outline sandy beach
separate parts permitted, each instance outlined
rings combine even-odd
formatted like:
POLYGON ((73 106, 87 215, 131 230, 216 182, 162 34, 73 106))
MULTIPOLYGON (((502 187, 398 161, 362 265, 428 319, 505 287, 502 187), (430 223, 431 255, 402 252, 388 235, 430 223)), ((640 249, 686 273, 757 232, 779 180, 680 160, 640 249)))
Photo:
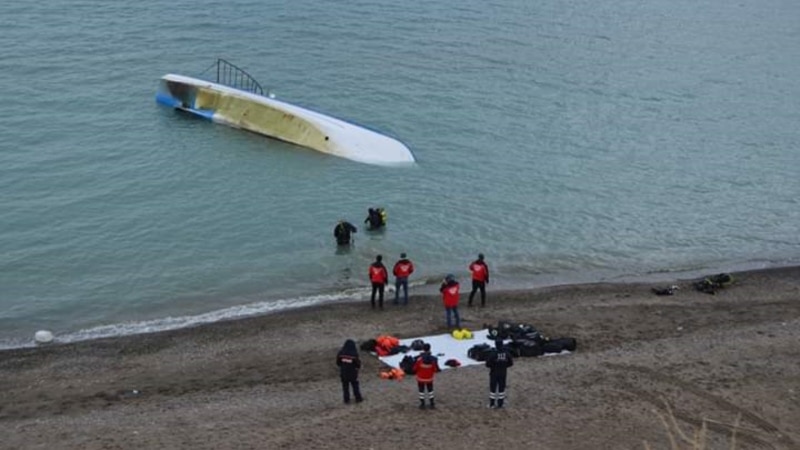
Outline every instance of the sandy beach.
POLYGON ((735 284, 712 295, 695 291, 690 280, 675 280, 681 289, 673 296, 655 296, 650 288, 674 283, 601 284, 551 287, 519 292, 490 292, 487 308, 468 308, 463 294, 461 311, 465 326, 475 329, 504 319, 532 324, 549 336, 577 337, 578 351, 569 355, 518 359, 509 374, 508 407, 504 410, 487 409, 488 373, 482 365, 442 371, 436 379, 437 410, 418 410, 414 380, 390 381, 378 378, 379 360, 363 351, 361 380, 364 403, 343 405, 334 358, 345 339, 354 338, 359 343, 383 333, 405 338, 445 332, 440 297, 412 295, 408 307, 386 306, 384 311, 372 311, 367 302, 330 305, 161 333, 0 352, 0 435, 1 449, 155 449, 190 448, 194 449, 439 448, 619 449, 672 448, 660 416, 670 411, 685 432, 707 423, 707 448, 730 448, 732 434, 739 449, 800 449, 800 266, 735 273, 735 284))

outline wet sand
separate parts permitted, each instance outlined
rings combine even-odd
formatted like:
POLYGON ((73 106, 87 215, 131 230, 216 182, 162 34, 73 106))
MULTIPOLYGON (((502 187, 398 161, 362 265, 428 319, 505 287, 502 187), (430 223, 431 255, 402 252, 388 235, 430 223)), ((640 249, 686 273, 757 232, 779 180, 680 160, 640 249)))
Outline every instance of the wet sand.
POLYGON ((436 379, 437 410, 417 410, 416 386, 411 377, 399 382, 379 379, 379 360, 363 352, 362 388, 365 403, 343 405, 334 355, 347 337, 361 342, 385 333, 404 338, 444 332, 444 315, 439 296, 412 296, 408 308, 389 305, 382 311, 372 311, 367 302, 336 304, 161 333, 0 352, 0 449, 55 448, 108 449, 175 448, 354 449, 439 448, 618 449, 671 448, 659 416, 669 409, 685 432, 707 420, 707 448, 729 448, 734 422, 737 449, 800 449, 800 267, 734 273, 736 283, 713 296, 693 290, 690 279, 675 281, 682 288, 673 296, 656 296, 649 289, 673 283, 600 284, 553 287, 515 292, 493 292, 490 284, 487 308, 466 308, 463 294, 461 312, 465 326, 475 329, 502 320, 528 322, 551 337, 570 336, 578 339, 578 351, 569 355, 518 359, 509 374, 508 407, 504 410, 488 410, 488 372, 482 365, 443 371, 436 379))

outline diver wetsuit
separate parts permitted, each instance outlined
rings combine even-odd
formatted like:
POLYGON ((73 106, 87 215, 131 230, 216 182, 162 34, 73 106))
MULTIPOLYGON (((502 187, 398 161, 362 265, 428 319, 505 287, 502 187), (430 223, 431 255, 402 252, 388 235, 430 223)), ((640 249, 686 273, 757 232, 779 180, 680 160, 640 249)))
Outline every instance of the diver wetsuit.
POLYGON ((349 245, 351 242, 351 233, 357 233, 357 228, 353 225, 346 221, 340 221, 335 227, 333 233, 337 241, 337 245, 349 245))

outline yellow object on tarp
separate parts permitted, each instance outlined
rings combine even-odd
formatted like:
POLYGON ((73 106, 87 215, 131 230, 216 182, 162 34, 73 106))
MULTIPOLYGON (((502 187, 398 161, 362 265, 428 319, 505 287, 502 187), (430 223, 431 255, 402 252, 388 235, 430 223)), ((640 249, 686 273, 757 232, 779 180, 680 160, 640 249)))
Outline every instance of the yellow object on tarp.
POLYGON ((471 339, 473 338, 473 334, 470 330, 463 328, 461 329, 457 329, 452 331, 452 336, 456 339, 460 340, 467 339, 471 339))

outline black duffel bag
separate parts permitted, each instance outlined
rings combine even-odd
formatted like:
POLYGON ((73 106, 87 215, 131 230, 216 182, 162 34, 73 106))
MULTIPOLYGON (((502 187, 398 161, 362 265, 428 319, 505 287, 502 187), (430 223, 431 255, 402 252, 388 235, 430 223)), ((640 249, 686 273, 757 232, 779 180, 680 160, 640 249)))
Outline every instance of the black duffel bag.
POLYGON ((526 341, 532 341, 537 343, 541 345, 547 341, 547 340, 541 333, 537 331, 533 331, 525 334, 520 337, 519 340, 526 341))
POLYGON ((559 338, 555 339, 551 339, 549 343, 555 343, 561 346, 563 350, 568 350, 566 351, 574 352, 577 346, 577 342, 575 338, 559 338))
POLYGON ((521 357, 532 357, 541 356, 543 353, 543 347, 538 343, 534 341, 527 341, 518 341, 517 344, 519 348, 519 352, 521 357))
POLYGON ((484 343, 482 344, 477 344, 469 349, 467 355, 468 357, 477 361, 485 361, 492 347, 489 345, 484 343))
POLYGON ((556 339, 551 339, 543 344, 544 353, 550 354, 553 353, 560 353, 565 350, 570 351, 570 352, 575 351, 577 344, 575 338, 558 338, 556 339))
POLYGON ((362 351, 374 352, 376 347, 377 343, 376 339, 370 339, 363 342, 362 343, 360 347, 362 351))
POLYGON ((524 340, 526 335, 539 332, 530 324, 519 323, 514 325, 509 331, 509 337, 515 339, 524 340))
POLYGON ((515 358, 521 356, 521 341, 512 341, 503 345, 506 351, 508 351, 511 356, 515 358))
POLYGON ((410 355, 406 355, 400 362, 399 366, 406 374, 411 375, 415 373, 413 369, 416 361, 416 357, 410 355))

